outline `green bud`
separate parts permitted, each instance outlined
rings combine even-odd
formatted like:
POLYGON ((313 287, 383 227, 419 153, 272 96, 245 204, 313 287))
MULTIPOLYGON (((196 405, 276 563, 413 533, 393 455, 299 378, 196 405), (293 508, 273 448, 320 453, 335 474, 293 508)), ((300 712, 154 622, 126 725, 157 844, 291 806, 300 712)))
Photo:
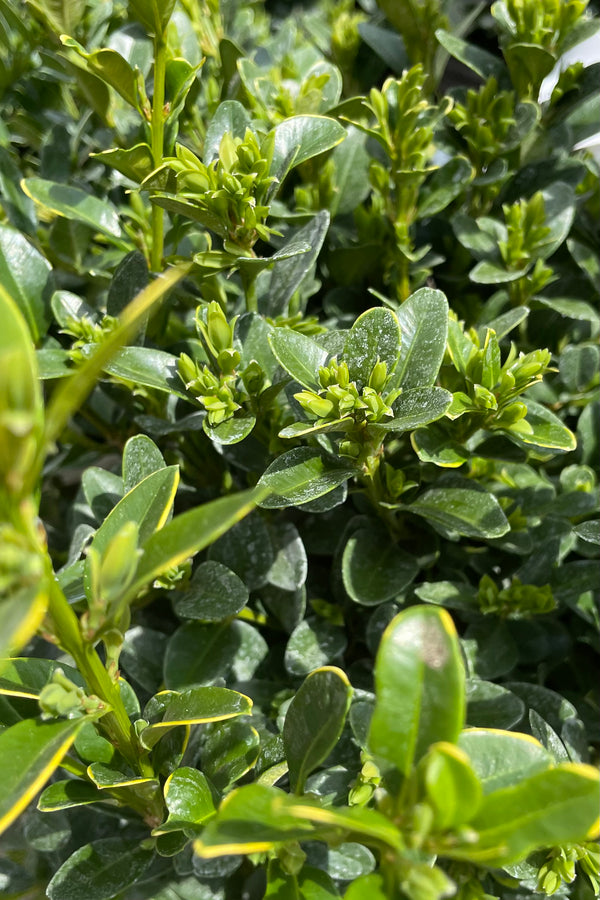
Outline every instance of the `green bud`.
POLYGON ((368 384, 372 389, 378 392, 382 391, 387 380, 387 365, 385 362, 378 359, 371 373, 368 384))
POLYGON ((207 312, 207 329, 208 337, 217 352, 219 352, 230 347, 233 335, 232 330, 220 305, 217 301, 210 301, 207 312))
POLYGON ((138 548, 139 529, 137 523, 131 521, 125 523, 114 536, 109 543, 101 558, 98 576, 98 591, 106 609, 110 612, 109 607, 122 595, 134 578, 141 552, 138 548))
POLYGON ((339 451, 340 455, 347 456, 356 459, 360 455, 361 449, 360 445, 358 443, 351 441, 341 441, 339 445, 339 451))
POLYGON ((220 352, 217 359, 217 363, 221 371, 225 374, 229 375, 236 369, 240 362, 241 358, 240 354, 238 351, 228 347, 220 352))
POLYGON ((311 392, 307 391, 303 391, 293 395, 303 408, 314 415, 318 418, 326 418, 331 414, 334 409, 334 404, 330 401, 311 392))

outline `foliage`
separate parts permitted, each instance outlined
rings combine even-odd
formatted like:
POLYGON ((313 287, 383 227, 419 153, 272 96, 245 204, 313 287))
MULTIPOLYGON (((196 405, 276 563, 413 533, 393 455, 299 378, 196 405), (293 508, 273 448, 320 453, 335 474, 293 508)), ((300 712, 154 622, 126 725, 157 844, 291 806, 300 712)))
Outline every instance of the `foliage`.
POLYGON ((584 0, 498 0, 494 4, 329 0, 301 4, 232 0, 0 1, 0 812, 2 896, 59 900, 301 900, 474 900, 554 895, 588 900, 598 892, 598 597, 598 235, 598 160, 577 147, 598 129, 597 66, 564 66, 551 90, 545 80, 566 51, 597 31, 598 20, 584 0))

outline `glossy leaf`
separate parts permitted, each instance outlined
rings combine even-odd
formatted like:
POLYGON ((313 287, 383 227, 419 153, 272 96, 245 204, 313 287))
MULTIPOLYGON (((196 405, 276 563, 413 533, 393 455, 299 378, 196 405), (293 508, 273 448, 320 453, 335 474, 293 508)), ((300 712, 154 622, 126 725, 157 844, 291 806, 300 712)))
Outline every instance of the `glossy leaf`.
POLYGON ((259 486, 269 490, 270 494, 258 504, 262 507, 269 509, 302 505, 327 493, 345 482, 354 474, 354 470, 346 465, 333 463, 322 457, 319 451, 303 447, 288 451, 279 456, 265 471, 258 482, 259 486))
POLYGON ((208 165, 218 158, 221 140, 226 133, 233 138, 243 139, 250 122, 250 117, 242 104, 235 100, 224 100, 218 107, 207 128, 203 152, 203 162, 208 165))
POLYGON ((460 486, 436 487, 429 488, 406 508, 427 520, 444 535, 452 532, 479 539, 501 537, 511 529, 506 517, 495 496, 490 493, 476 489, 474 485, 466 482, 460 486))
POLYGON ((20 814, 48 780, 73 742, 76 734, 86 720, 82 718, 44 722, 37 719, 25 719, 8 728, 0 734, 0 768, 2 772, 2 792, 0 796, 0 831, 4 831, 20 814))
POLYGON ((141 739, 144 745, 150 749, 167 731, 179 725, 186 725, 220 721, 251 713, 252 701, 246 695, 221 687, 196 687, 175 695, 170 700, 160 721, 150 725, 141 732, 141 739))
POLYGON ((318 256, 328 231, 330 219, 329 213, 325 210, 321 210, 309 222, 298 229, 291 232, 289 239, 284 248, 291 243, 309 248, 308 252, 294 255, 287 259, 274 255, 275 263, 269 286, 266 310, 269 316, 285 315, 288 311, 289 303, 295 293, 311 270, 318 256))
POLYGON ((156 472, 166 467, 162 454, 154 442, 147 435, 139 434, 131 438, 127 441, 123 450, 123 458, 122 465, 124 489, 126 494, 146 478, 156 472))
POLYGON ((519 430, 517 434, 518 440, 528 445, 532 445, 564 452, 568 452, 574 449, 576 445, 575 435, 560 420, 557 416, 544 406, 528 398, 526 421, 532 430, 519 430))
POLYGON ((144 547, 144 552, 137 569, 135 581, 130 590, 132 596, 144 585, 152 581, 165 571, 183 562, 213 542, 238 521, 251 511, 255 502, 265 495, 254 490, 223 497, 179 515, 149 538, 144 547))
POLYGON ((97 160, 115 169, 135 183, 141 184, 153 171, 155 167, 150 146, 144 142, 127 149, 115 148, 92 154, 97 160))
POLYGON ((182 767, 176 769, 167 779, 164 787, 165 801, 168 812, 166 821, 153 830, 153 834, 162 834, 183 829, 194 829, 215 814, 215 801, 214 792, 203 773, 190 767, 182 767))
POLYGON ((179 616, 186 619, 197 619, 205 621, 219 621, 238 614, 247 603, 249 596, 248 589, 240 577, 226 566, 215 560, 207 560, 200 564, 195 571, 187 590, 176 600, 175 609, 179 616))
POLYGON ((348 365, 351 380, 356 381, 359 388, 367 385, 373 368, 378 361, 385 363, 388 375, 394 371, 399 357, 401 336, 397 318, 391 310, 380 308, 374 308, 367 311, 357 318, 348 333, 344 346, 343 357, 348 365))
POLYGON ((145 873, 154 856, 153 852, 134 841, 116 837, 101 839, 82 846, 67 859, 53 876, 47 887, 47 896, 52 900, 81 900, 83 895, 89 900, 110 900, 134 883, 145 873))
POLYGON ((114 240, 121 238, 121 228, 117 211, 108 201, 102 200, 78 188, 36 177, 24 179, 22 183, 23 189, 34 201, 50 212, 63 217, 80 222, 114 240))
POLYGON ((45 334, 50 321, 49 299, 52 289, 51 264, 29 242, 19 231, 5 225, 0 225, 0 282, 16 303, 28 326, 33 341, 37 343, 45 334))
POLYGON ((202 765, 204 771, 218 791, 226 792, 228 788, 245 775, 255 766, 259 755, 261 742, 259 734, 251 724, 245 721, 236 720, 211 726, 203 745, 202 754, 202 765))
POLYGON ((315 342, 305 335, 287 328, 276 328, 269 337, 269 342, 278 361, 293 379, 309 389, 319 388, 318 377, 319 367, 324 366, 327 360, 327 352, 315 342))
POLYGON ((392 385, 401 387, 405 390, 433 385, 437 377, 445 350, 448 327, 448 304, 443 292, 427 288, 421 288, 408 298, 397 312, 401 335, 400 355, 392 385))
POLYGON ((80 687, 84 687, 84 681, 77 669, 54 660, 23 657, 0 661, 0 694, 31 698, 37 698, 41 690, 48 682, 57 668, 61 669, 68 678, 80 687))
POLYGON ((533 775, 549 768, 553 762, 552 757, 538 741, 528 735, 493 729, 473 728, 463 731, 458 740, 458 745, 467 755, 482 785, 485 796, 494 791, 514 786, 533 775))
POLYGON ((109 48, 103 48, 87 53, 79 43, 66 35, 61 35, 61 40, 64 45, 76 51, 85 60, 90 71, 114 89, 128 103, 135 108, 139 108, 139 103, 136 73, 127 60, 116 51, 109 48))
POLYGON ((291 789, 298 794, 303 794, 306 777, 325 760, 339 739, 349 707, 352 690, 344 672, 336 667, 323 667, 312 672, 295 695, 287 711, 283 731, 284 746, 289 769, 291 789))
POLYGON ((388 769, 394 769, 407 776, 416 762, 426 753, 430 745, 439 741, 456 742, 464 722, 465 708, 465 675, 457 636, 450 616, 443 610, 433 607, 412 607, 396 616, 385 631, 376 657, 375 672, 376 703, 368 738, 369 747, 388 769))
POLYGON ((177 395, 184 399, 189 399, 177 370, 177 358, 170 354, 162 351, 144 347, 133 346, 124 348, 116 353, 113 359, 105 365, 104 371, 121 379, 177 395))
POLYGON ((278 125, 273 132, 273 149, 271 165, 271 173, 281 179, 291 166, 287 161, 291 157, 293 161, 291 165, 296 166, 338 145, 344 138, 346 134, 345 130, 340 123, 333 119, 321 116, 307 115, 300 115, 288 118, 278 125))
POLYGON ((597 770, 590 766, 565 763, 555 768, 532 775, 516 786, 499 789, 487 795, 471 825, 478 833, 476 852, 491 850, 485 864, 492 866, 520 861, 537 848, 593 839, 598 833, 598 804, 599 782, 597 770))
POLYGON ((422 763, 424 785, 428 799, 434 810, 436 827, 442 830, 455 829, 472 820, 482 801, 482 786, 465 753, 453 744, 440 742, 433 745, 422 763))
POLYGON ((404 432, 432 422, 442 417, 452 403, 452 394, 440 387, 427 387, 408 390, 402 393, 392 406, 394 417, 390 420, 385 420, 378 426, 387 431, 404 432))
POLYGON ((333 661, 342 654, 346 647, 347 640, 343 629, 324 620, 316 620, 308 618, 302 621, 291 634, 286 647, 284 660, 287 671, 292 675, 305 676, 318 667, 324 666, 333 661))
POLYGON ((106 802, 108 798, 104 795, 92 784, 81 780, 69 779, 54 782, 45 788, 38 799, 37 808, 43 812, 52 812, 98 802, 106 802))
POLYGON ((342 559, 342 576, 345 589, 355 602, 365 606, 375 606, 400 595, 418 574, 418 565, 414 557, 408 553, 375 528, 365 528, 354 531, 344 547, 342 559))

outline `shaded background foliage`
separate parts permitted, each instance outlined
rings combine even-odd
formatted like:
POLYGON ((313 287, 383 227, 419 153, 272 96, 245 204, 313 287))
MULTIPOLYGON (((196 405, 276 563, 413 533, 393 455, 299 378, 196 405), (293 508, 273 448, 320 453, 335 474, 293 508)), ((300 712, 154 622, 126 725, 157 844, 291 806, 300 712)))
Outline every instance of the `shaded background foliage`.
MULTIPOLYGON (((576 1, 539 4, 336 2, 74 3, 0 0, 0 282, 17 302, 33 339, 47 402, 116 330, 122 309, 170 263, 191 264, 183 278, 106 365, 90 396, 59 434, 43 469, 40 515, 61 588, 114 675, 120 669, 126 713, 144 722, 161 791, 170 775, 163 832, 148 842, 148 809, 114 805, 132 774, 90 721, 75 737, 70 775, 82 776, 81 806, 59 800, 55 783, 38 810, 31 805, 3 836, 0 876, 10 897, 50 897, 197 898, 420 896, 513 897, 556 892, 585 900, 594 895, 597 850, 591 842, 556 843, 516 863, 447 862, 391 888, 378 882, 380 857, 347 830, 340 847, 318 831, 302 842, 294 832, 266 868, 264 848, 204 859, 191 849, 204 821, 236 786, 274 785, 318 797, 325 807, 370 808, 380 784, 382 740, 368 727, 375 699, 374 662, 384 630, 400 611, 420 607, 451 611, 466 670, 466 725, 530 733, 556 762, 598 763, 598 681, 598 163, 578 146, 598 130, 598 64, 567 66, 544 104, 539 90, 565 50, 596 31, 596 8, 576 1), (142 578, 135 566, 145 540, 158 556, 161 526, 214 500, 260 484, 273 492, 206 549, 142 578), (253 700, 229 721, 157 730, 176 694, 198 687, 228 688, 253 700), (339 731, 310 754, 303 746, 321 690, 339 731), (136 528, 118 530, 109 514, 121 502, 136 528), (199 800, 195 810, 178 806, 179 778, 199 800), (159 56, 167 72, 157 104, 159 56), (129 492, 145 481, 135 510, 129 492), (112 806, 97 790, 115 791, 112 806)), ((5 672, 0 717, 4 730, 38 714, 71 716, 81 700, 52 673, 56 659, 77 686, 77 676, 48 618, 22 655, 44 660, 36 692, 19 697, 5 672)), ((173 721, 202 721, 198 710, 188 718, 171 707, 173 721)))

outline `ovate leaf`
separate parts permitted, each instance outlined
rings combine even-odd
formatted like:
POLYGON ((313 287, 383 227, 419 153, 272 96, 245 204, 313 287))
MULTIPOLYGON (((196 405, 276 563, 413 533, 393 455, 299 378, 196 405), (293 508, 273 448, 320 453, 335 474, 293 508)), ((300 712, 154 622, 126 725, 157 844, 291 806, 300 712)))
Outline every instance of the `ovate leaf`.
MULTIPOLYGON (((60 216, 86 224, 95 231, 99 232, 114 240, 121 238, 121 229, 117 211, 108 201, 100 199, 78 188, 36 177, 23 179, 22 186, 25 193, 47 210, 60 216)), ((118 241, 120 247, 122 242, 118 241)))
POLYGON ((136 842, 119 837, 100 839, 81 847, 66 860, 49 882, 46 892, 49 900, 80 900, 84 897, 88 900, 111 900, 140 878, 152 862, 154 854, 152 850, 140 845, 136 842))
POLYGON ((327 493, 343 483, 354 474, 354 469, 346 465, 335 463, 325 458, 316 450, 303 447, 285 452, 274 461, 261 476, 258 485, 269 490, 270 494, 258 504, 264 508, 279 508, 306 503, 327 493))
POLYGON ((295 695, 287 711, 283 731, 284 746, 289 768, 291 790, 300 795, 303 791, 306 778, 329 754, 337 742, 341 734, 350 702, 352 689, 344 672, 337 667, 323 667, 312 672, 295 695))
POLYGON ((368 742, 371 750, 387 769, 394 769, 406 776, 433 743, 440 741, 456 742, 464 722, 465 708, 465 676, 458 639, 452 620, 446 611, 435 607, 412 607, 397 615, 384 632, 375 662, 375 681, 376 703, 370 728, 368 742))
POLYGON ((440 291, 429 288, 421 288, 408 298, 401 306, 397 313, 401 334, 400 358, 395 372, 394 385, 400 386, 405 390, 433 385, 436 378, 444 355, 448 328, 448 304, 444 294, 440 291))
POLYGON ((348 366, 351 380, 357 382, 359 388, 367 385, 373 368, 379 360, 387 365, 387 374, 390 375, 396 367, 400 351, 401 335, 397 317, 392 311, 384 308, 375 308, 366 311, 356 319, 348 333, 344 347, 343 356, 348 366))

